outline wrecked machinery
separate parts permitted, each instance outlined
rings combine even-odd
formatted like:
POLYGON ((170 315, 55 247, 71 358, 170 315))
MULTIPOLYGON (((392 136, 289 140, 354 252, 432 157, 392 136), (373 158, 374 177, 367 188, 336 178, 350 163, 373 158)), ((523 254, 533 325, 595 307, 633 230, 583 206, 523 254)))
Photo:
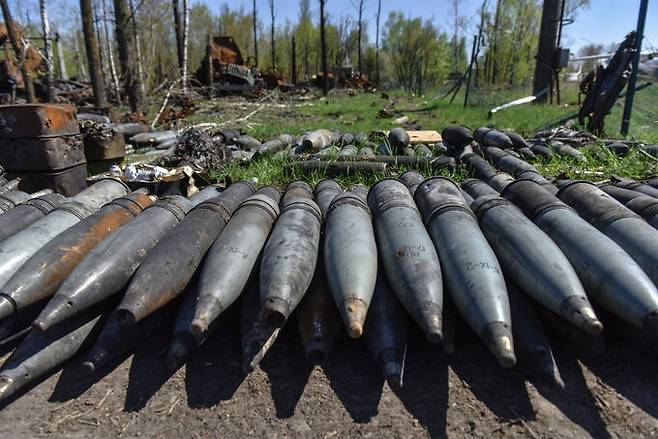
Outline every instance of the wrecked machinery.
POLYGON ((210 87, 213 91, 222 92, 243 92, 255 90, 264 87, 273 88, 282 84, 281 80, 273 75, 261 73, 257 67, 249 65, 248 60, 244 59, 241 50, 232 36, 219 35, 211 37, 208 42, 206 54, 195 74, 197 80, 206 87, 210 87))

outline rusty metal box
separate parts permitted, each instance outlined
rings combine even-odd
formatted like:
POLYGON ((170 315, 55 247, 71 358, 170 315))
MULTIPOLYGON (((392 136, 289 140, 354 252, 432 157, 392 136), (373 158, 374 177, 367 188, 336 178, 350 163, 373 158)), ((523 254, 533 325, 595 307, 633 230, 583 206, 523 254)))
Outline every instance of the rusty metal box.
POLYGON ((111 159, 117 159, 125 157, 125 142, 123 134, 112 130, 108 130, 107 134, 83 134, 84 154, 88 161, 97 161, 111 159))
POLYGON ((50 171, 67 169, 86 162, 84 152, 81 135, 74 134, 60 137, 0 139, 0 164, 9 171, 17 172, 30 171, 50 171))
POLYGON ((45 172, 7 172, 8 178, 21 178, 20 189, 27 192, 35 192, 43 189, 50 188, 56 192, 68 197, 73 196, 87 187, 86 181, 87 173, 86 162, 63 170, 45 172))
POLYGON ((4 139, 50 137, 79 134, 79 126, 76 117, 76 109, 74 105, 66 104, 61 105, 53 104, 26 104, 22 105, 0 105, 0 138, 4 139))

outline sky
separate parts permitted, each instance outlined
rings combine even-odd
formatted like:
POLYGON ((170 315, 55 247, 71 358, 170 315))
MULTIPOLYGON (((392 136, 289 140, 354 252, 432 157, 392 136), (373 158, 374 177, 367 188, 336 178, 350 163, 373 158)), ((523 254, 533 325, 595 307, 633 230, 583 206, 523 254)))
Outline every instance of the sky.
MULTIPOLYGON (((563 46, 571 49, 573 53, 577 53, 579 48, 591 43, 603 44, 605 48, 614 43, 619 43, 628 32, 636 27, 640 0, 591 0, 589 7, 579 10, 574 23, 564 28, 565 35, 563 46)), ((432 19, 434 23, 442 29, 451 30, 452 13, 447 0, 382 0, 382 27, 390 11, 399 10, 410 16, 432 19)), ((658 0, 650 0, 646 23, 643 50, 658 50, 658 0)), ((482 4, 482 0, 462 0, 462 9, 459 13, 467 19, 465 35, 473 35, 479 22, 478 12, 482 4)), ((294 24, 298 13, 298 0, 275 0, 276 20, 282 23, 287 19, 294 24)), ((327 0, 326 7, 328 14, 336 18, 347 14, 355 16, 356 10, 351 0, 327 0)), ((232 7, 242 6, 247 10, 251 10, 253 0, 192 0, 196 2, 205 2, 216 14, 220 4, 225 3, 232 7)), ((374 41, 377 0, 366 0, 364 17, 369 21, 368 26, 370 41, 374 41)), ((269 16, 269 0, 256 0, 262 20, 269 16)), ((311 0, 314 17, 319 15, 319 1, 311 0)), ((491 6, 496 0, 489 0, 491 6)))

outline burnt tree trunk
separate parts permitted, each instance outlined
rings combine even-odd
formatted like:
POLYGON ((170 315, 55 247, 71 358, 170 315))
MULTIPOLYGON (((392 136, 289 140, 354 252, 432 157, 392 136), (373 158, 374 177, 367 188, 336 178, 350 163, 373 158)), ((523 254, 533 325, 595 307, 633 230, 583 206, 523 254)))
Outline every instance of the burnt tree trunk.
POLYGON ((271 25, 271 63, 272 73, 276 75, 276 62, 275 39, 275 19, 274 0, 270 0, 271 25))
POLYGON ((362 17, 364 9, 364 0, 359 0, 358 11, 358 27, 357 34, 358 42, 357 40, 358 60, 358 66, 359 76, 363 75, 362 74, 362 32, 363 24, 362 17))
POLYGON ((540 103, 545 103, 552 91, 553 69, 553 59, 556 48, 556 42, 558 27, 560 4, 560 0, 544 0, 539 39, 536 60, 535 72, 533 84, 533 94, 536 95, 547 88, 549 89, 549 94, 544 93, 534 101, 540 103))
POLYGON ((28 68, 21 61, 23 58, 23 46, 22 41, 19 41, 19 35, 17 34, 15 25, 8 6, 7 0, 0 0, 0 6, 1 6, 8 35, 16 56, 17 60, 21 66, 21 71, 25 87, 26 99, 30 102, 36 102, 36 98, 32 79, 28 68))
POLYGON ((80 0, 80 4, 83 33, 89 69, 89 76, 91 83, 96 107, 108 107, 108 102, 105 87, 103 80, 101 63, 98 44, 93 22, 94 16, 92 4, 91 0, 80 0))
POLYGON ((258 65, 258 50, 257 27, 257 19, 256 0, 253 0, 253 31, 254 53, 254 66, 257 67, 258 65))
POLYGON ((183 68, 183 49, 182 26, 182 22, 179 4, 179 0, 172 0, 173 11, 174 17, 174 23, 175 33, 177 52, 177 58, 179 70, 182 72, 183 68))
POLYGON ((380 26, 381 2, 381 0, 378 0, 378 7, 376 17, 376 39, 375 46, 376 50, 375 54, 376 74, 376 82, 377 86, 380 86, 380 69, 379 48, 380 26))
POLYGON ((322 85, 323 95, 327 96, 329 89, 328 66, 328 62, 327 57, 328 57, 326 40, 325 17, 325 12, 324 12, 326 0, 320 0, 320 26, 321 48, 321 59, 323 76, 322 81, 322 85))
POLYGON ((115 20, 115 26, 121 72, 121 83, 125 86, 132 112, 138 113, 142 111, 144 99, 141 89, 140 79, 137 73, 134 49, 133 33, 130 28, 130 11, 128 5, 127 0, 114 0, 115 20))

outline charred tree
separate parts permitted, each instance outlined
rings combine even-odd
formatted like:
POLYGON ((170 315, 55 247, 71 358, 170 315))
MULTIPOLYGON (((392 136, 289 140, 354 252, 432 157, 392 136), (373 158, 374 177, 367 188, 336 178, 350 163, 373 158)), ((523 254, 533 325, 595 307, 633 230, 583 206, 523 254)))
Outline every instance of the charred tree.
POLYGON ((376 32, 375 53, 376 75, 376 82, 377 86, 380 86, 380 67, 379 48, 380 26, 381 4, 381 0, 378 0, 378 7, 376 17, 376 32))
POLYGON ((182 22, 179 4, 179 0, 172 0, 173 11, 174 17, 174 22, 176 42, 177 50, 177 59, 179 69, 182 73, 184 61, 184 56, 182 32, 182 22))
POLYGON ((258 50, 257 27, 257 19, 256 0, 253 0, 253 31, 254 53, 254 66, 257 67, 258 65, 258 50))
POLYGON ((362 18, 364 10, 364 0, 359 0, 357 9, 358 15, 357 38, 357 47, 358 65, 359 77, 362 73, 362 36, 363 22, 362 18))
POLYGON ((143 66, 143 62, 141 50, 141 45, 140 38, 137 26, 136 16, 137 12, 133 0, 129 0, 129 4, 133 34, 134 38, 135 49, 137 65, 140 82, 141 90, 144 95, 145 91, 145 78, 143 66))
POLYGON ((270 5, 271 23, 271 63, 272 73, 276 75, 276 62, 275 39, 275 17, 274 0, 270 0, 269 5, 270 5))
POLYGON ((22 52, 23 42, 19 40, 19 36, 17 32, 16 27, 10 12, 7 0, 0 0, 0 6, 1 6, 8 35, 16 57, 21 66, 21 71, 25 87, 26 99, 30 102, 36 102, 36 99, 32 79, 29 70, 25 65, 26 64, 20 62, 23 57, 22 52))
POLYGON ((83 34, 89 69, 89 76, 92 86, 94 98, 95 106, 100 108, 108 106, 108 103, 102 73, 102 68, 100 59, 98 43, 94 27, 94 14, 91 0, 80 0, 80 4, 83 34))
POLYGON ((292 73, 291 71, 292 83, 297 86, 297 76, 296 55, 296 43, 294 35, 292 36, 291 47, 291 67, 292 73))
POLYGON ((115 23, 115 27, 121 70, 121 83, 125 85, 126 90, 132 112, 138 113, 142 111, 144 99, 141 89, 140 79, 136 69, 133 35, 130 28, 130 11, 128 5, 127 0, 114 0, 115 23))
POLYGON ((325 12, 324 12, 326 0, 320 0, 320 26, 321 48, 321 56, 322 70, 323 74, 322 83, 323 95, 327 95, 329 90, 328 65, 328 57, 326 39, 325 12))
POLYGON ((183 0, 183 66, 182 70, 183 86, 183 92, 187 94, 188 88, 188 51, 189 29, 189 19, 190 9, 188 0, 183 0))
POLYGON ((544 0, 540 30, 539 41, 536 58, 535 74, 533 84, 533 94, 537 95, 544 90, 548 88, 550 93, 545 93, 538 97, 535 102, 540 103, 545 103, 552 91, 552 85, 554 69, 553 68, 553 61, 556 48, 556 40, 557 36, 560 7, 560 0, 544 0))

